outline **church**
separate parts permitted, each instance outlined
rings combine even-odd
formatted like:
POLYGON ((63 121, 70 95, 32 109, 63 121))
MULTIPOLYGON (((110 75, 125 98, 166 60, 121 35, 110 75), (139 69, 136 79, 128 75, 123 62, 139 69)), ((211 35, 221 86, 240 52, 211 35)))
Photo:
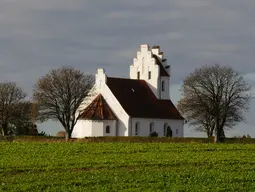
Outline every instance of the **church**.
POLYGON ((170 98, 170 68, 164 55, 159 46, 154 46, 151 48, 146 44, 142 44, 137 54, 130 66, 129 79, 113 77, 108 77, 104 69, 99 68, 95 76, 95 86, 93 90, 94 95, 92 99, 86 98, 77 111, 80 116, 76 124, 72 133, 72 138, 78 138, 104 136, 149 136, 153 133, 161 137, 166 136, 179 137, 183 137, 184 133, 184 119, 172 102, 170 98))

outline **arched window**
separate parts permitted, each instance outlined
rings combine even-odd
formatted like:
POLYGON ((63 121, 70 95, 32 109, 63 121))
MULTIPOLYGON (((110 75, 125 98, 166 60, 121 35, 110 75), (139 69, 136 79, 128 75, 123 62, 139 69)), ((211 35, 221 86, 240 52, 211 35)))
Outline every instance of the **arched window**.
POLYGON ((135 124, 135 135, 139 135, 140 129, 140 124, 141 123, 137 122, 135 124))
POLYGON ((176 134, 177 136, 179 132, 177 128, 176 130, 176 134))
POLYGON ((168 124, 166 122, 164 125, 164 136, 167 136, 167 130, 168 124))
POLYGON ((168 137, 172 137, 172 130, 168 124, 166 122, 164 125, 164 136, 168 137))
POLYGON ((154 132, 154 122, 151 122, 150 125, 150 133, 154 132))
POLYGON ((168 126, 167 129, 166 137, 172 137, 172 128, 171 130, 170 126, 168 126))
POLYGON ((151 79, 151 71, 149 71, 148 74, 148 79, 151 79))
POLYGON ((140 79, 140 72, 138 70, 137 75, 137 79, 140 79))
POLYGON ((106 127, 106 133, 110 133, 110 126, 108 124, 106 127))
POLYGON ((162 91, 165 91, 165 81, 162 81, 162 91))

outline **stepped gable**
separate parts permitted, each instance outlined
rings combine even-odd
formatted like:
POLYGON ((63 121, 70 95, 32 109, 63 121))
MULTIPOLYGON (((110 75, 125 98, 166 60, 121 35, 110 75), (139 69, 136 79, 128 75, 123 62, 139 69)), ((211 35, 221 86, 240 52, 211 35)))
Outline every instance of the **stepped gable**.
POLYGON ((153 54, 152 57, 156 60, 156 64, 159 65, 160 69, 160 76, 165 76, 169 77, 169 75, 163 66, 163 65, 157 55, 153 54))

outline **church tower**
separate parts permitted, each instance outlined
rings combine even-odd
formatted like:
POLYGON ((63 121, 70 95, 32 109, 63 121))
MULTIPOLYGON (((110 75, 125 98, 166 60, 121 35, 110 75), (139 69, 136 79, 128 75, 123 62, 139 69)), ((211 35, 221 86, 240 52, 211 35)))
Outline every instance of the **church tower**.
POLYGON ((164 58, 163 52, 160 51, 160 47, 158 46, 153 46, 150 50, 150 48, 147 44, 143 44, 137 54, 136 58, 133 59, 133 63, 130 67, 130 79, 138 79, 145 80, 148 84, 152 91, 158 99, 162 99, 169 100, 170 98, 170 65, 167 65, 167 60, 168 59, 164 58))

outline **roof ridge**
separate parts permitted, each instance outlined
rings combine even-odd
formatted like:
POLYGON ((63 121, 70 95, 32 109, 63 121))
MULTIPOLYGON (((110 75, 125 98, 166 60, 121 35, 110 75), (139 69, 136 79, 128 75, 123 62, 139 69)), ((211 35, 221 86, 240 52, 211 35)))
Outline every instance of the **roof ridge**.
POLYGON ((100 112, 102 116, 103 120, 104 119, 103 108, 103 98, 101 94, 99 96, 99 102, 100 112))
POLYGON ((142 79, 135 79, 125 78, 115 77, 111 77, 107 76, 107 78, 115 79, 128 80, 137 81, 141 81, 142 82, 146 80, 142 79))

